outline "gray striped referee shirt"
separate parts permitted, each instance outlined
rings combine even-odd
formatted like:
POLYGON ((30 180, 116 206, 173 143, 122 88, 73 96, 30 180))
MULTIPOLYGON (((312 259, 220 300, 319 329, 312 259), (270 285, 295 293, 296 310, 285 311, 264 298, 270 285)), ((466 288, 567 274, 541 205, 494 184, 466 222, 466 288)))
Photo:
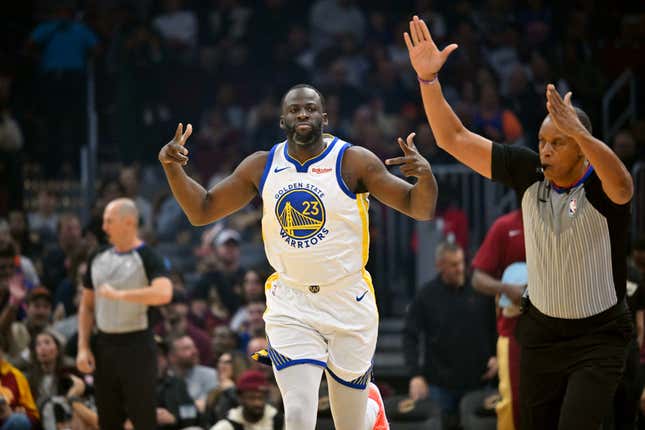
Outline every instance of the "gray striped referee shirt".
MULTIPOLYGON (((89 259, 88 269, 84 281, 84 287, 93 290, 102 284, 107 283, 117 290, 128 290, 148 287, 155 278, 167 276, 167 271, 161 257, 146 244, 142 244, 128 252, 117 252, 114 247, 101 249, 89 259)), ((101 332, 112 334, 119 334, 149 329, 149 309, 147 305, 117 300, 112 300, 95 295, 95 313, 96 325, 101 332)))
POLYGON ((523 217, 528 275, 528 292, 532 305, 545 315, 566 319, 579 319, 601 313, 624 299, 626 286, 626 252, 630 211, 630 204, 617 205, 608 198, 597 175, 591 166, 577 183, 565 190, 548 183, 542 172, 538 154, 526 148, 494 143, 492 155, 492 179, 514 188, 520 197, 523 217))

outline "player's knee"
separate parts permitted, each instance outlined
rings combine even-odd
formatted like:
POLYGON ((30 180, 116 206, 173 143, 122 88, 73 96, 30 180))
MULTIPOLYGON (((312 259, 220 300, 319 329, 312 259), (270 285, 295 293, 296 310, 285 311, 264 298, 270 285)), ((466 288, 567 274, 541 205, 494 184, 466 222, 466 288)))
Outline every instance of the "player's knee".
POLYGON ((288 430, 294 429, 303 430, 314 429, 316 421, 316 405, 313 406, 304 400, 303 396, 299 398, 294 395, 291 401, 285 401, 285 419, 288 430))

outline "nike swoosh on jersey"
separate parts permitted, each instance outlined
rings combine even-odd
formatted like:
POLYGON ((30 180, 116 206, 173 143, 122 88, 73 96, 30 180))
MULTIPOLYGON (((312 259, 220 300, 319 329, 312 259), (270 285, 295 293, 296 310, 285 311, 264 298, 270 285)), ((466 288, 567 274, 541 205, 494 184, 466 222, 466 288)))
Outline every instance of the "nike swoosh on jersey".
POLYGON ((274 169, 274 173, 278 173, 289 168, 291 166, 288 166, 280 168, 276 167, 274 169))
POLYGON ((362 295, 354 297, 356 298, 356 301, 360 302, 365 296, 367 292, 367 291, 368 290, 364 291, 362 295))
POLYGON ((510 230, 508 233, 509 237, 513 237, 518 235, 521 234, 521 230, 510 230))

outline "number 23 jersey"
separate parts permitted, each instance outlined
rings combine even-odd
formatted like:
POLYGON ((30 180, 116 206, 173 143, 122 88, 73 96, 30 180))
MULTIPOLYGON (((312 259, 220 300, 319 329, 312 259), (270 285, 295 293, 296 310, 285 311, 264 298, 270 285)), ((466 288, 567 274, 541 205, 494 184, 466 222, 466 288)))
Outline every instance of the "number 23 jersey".
POLYGON ((305 286, 331 284, 348 276, 361 273, 367 261, 369 244, 368 215, 368 194, 354 194, 343 181, 341 174, 342 156, 350 144, 326 133, 323 138, 327 145, 322 153, 302 164, 288 154, 286 141, 276 144, 270 151, 260 184, 260 192, 263 202, 262 228, 265 251, 269 262, 281 278, 288 282, 305 286))

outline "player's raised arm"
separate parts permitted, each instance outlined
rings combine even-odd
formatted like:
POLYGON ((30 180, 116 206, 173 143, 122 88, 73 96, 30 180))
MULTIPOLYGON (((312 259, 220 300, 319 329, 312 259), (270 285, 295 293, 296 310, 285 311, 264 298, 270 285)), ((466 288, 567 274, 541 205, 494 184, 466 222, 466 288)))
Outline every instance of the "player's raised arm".
POLYGON ((413 185, 391 174, 375 154, 364 148, 356 146, 348 149, 345 155, 347 159, 347 165, 343 164, 343 170, 358 172, 357 177, 360 188, 363 188, 383 203, 417 220, 429 220, 433 218, 435 211, 438 187, 428 161, 420 155, 413 141, 415 133, 410 133, 405 141, 398 137, 398 143, 403 152, 403 156, 386 160, 386 164, 400 166, 401 172, 408 177, 416 177, 418 181, 413 185))
POLYGON ((492 145, 491 141, 466 129, 449 105, 443 96, 438 78, 438 74, 450 54, 457 48, 456 44, 449 45, 440 51, 435 44, 424 21, 415 16, 410 23, 410 33, 405 32, 404 37, 412 65, 418 75, 424 107, 428 120, 438 145, 461 162, 487 178, 491 178, 491 161, 492 145))
POLYGON ((192 131, 192 126, 188 123, 185 133, 181 122, 177 128, 174 138, 159 151, 159 159, 162 165, 172 192, 174 196, 193 225, 204 225, 224 217, 242 208, 251 201, 257 193, 258 183, 266 162, 267 152, 257 152, 244 159, 231 175, 218 183, 208 191, 185 173, 183 167, 188 161, 188 150, 185 146, 186 142, 192 131))

